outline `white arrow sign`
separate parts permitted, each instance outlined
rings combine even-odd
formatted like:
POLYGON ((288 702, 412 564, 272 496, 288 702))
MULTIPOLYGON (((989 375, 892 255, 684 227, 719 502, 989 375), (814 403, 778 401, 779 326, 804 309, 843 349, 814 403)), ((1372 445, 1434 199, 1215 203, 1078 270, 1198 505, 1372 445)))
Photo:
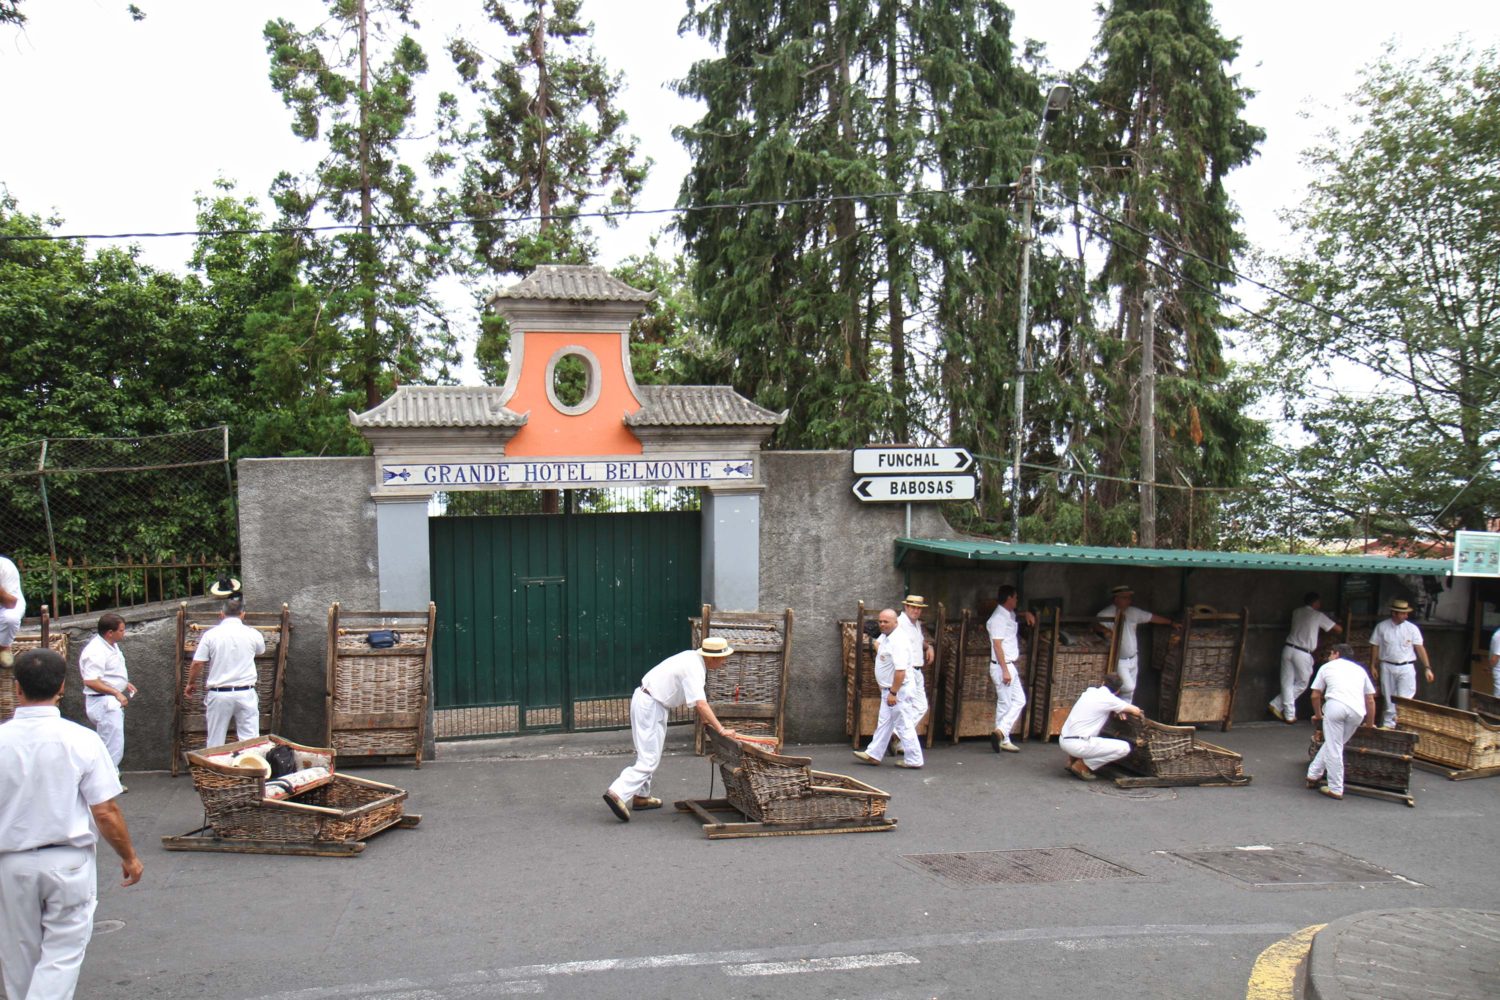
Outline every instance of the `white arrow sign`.
POLYGON ((976 478, 970 475, 863 476, 854 483, 853 492, 862 502, 933 502, 947 500, 970 500, 976 496, 976 478))
POLYGON ((974 465, 973 457, 966 449, 955 447, 878 447, 853 450, 853 473, 858 475, 935 474, 956 474, 970 471, 974 465))

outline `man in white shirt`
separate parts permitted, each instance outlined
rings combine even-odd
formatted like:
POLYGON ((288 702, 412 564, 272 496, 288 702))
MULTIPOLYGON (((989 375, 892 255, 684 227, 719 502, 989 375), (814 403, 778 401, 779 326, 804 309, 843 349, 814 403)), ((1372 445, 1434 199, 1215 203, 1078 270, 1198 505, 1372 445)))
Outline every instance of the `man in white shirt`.
POLYGON ((1312 683, 1313 720, 1322 722, 1323 743, 1306 771, 1307 785, 1334 799, 1341 799, 1344 791, 1344 746, 1366 718, 1373 718, 1375 713, 1375 690, 1366 669, 1352 659, 1353 649, 1347 644, 1339 644, 1330 651, 1329 657, 1312 683), (1320 781, 1326 775, 1327 785, 1320 787, 1320 781))
POLYGON ((204 705, 208 748, 224 745, 229 724, 233 720, 238 741, 259 736, 259 708, 256 687, 258 676, 255 657, 265 652, 264 636, 258 630, 244 624, 242 599, 230 598, 224 601, 220 623, 203 634, 194 653, 184 691, 184 698, 192 699, 199 675, 206 669, 204 705))
MULTIPOLYGON (((996 692, 995 720, 991 738, 992 749, 996 752, 1020 752, 1011 739, 1011 734, 1026 704, 1026 696, 1020 673, 1020 649, 1018 639, 1018 592, 1014 586, 1004 585, 997 590, 997 607, 985 623, 991 646, 989 673, 996 692)), ((1019 616, 1034 626, 1036 618, 1029 612, 1021 612, 1019 616)))
POLYGON ((1126 702, 1131 702, 1137 683, 1139 665, 1137 627, 1141 624, 1153 624, 1178 625, 1173 620, 1133 606, 1133 589, 1124 584, 1111 589, 1111 602, 1097 614, 1102 635, 1114 630, 1116 620, 1120 621, 1121 631, 1118 643, 1115 671, 1120 677, 1119 697, 1126 702))
POLYGON ((0 556, 0 666, 9 666, 14 661, 11 647, 25 617, 26 603, 23 595, 19 571, 15 563, 5 556, 0 556))
POLYGON ((137 689, 129 682, 125 658, 118 645, 126 633, 124 618, 113 612, 107 612, 98 620, 97 633, 80 653, 79 668, 85 689, 85 712, 100 736, 117 768, 123 756, 124 742, 124 711, 137 689))
POLYGON ((913 768, 922 766, 924 760, 922 748, 915 731, 915 724, 904 704, 907 677, 916 667, 911 645, 902 637, 894 634, 898 628, 898 617, 894 609, 883 609, 877 617, 881 634, 877 641, 874 670, 877 683, 880 687, 880 709, 874 734, 866 750, 853 752, 856 759, 865 764, 874 766, 880 763, 893 735, 899 740, 906 760, 896 765, 913 768))
MULTIPOLYGON (((907 595, 903 601, 903 613, 898 623, 897 635, 904 636, 911 649, 910 657, 913 665, 906 675, 904 683, 900 689, 900 699, 903 707, 911 719, 911 725, 915 729, 927 714, 929 709, 923 668, 932 663, 935 656, 935 649, 928 643, 922 627, 922 618, 927 605, 922 595, 907 595)), ((923 765, 909 761, 896 765, 917 768, 923 765)))
POLYGON ((1497 628, 1492 634, 1489 645, 1489 665, 1492 672, 1492 693, 1494 697, 1500 698, 1500 628, 1497 628))
POLYGON ((56 704, 62 695, 67 665, 61 656, 51 649, 33 649, 16 656, 14 666, 18 705, 12 720, 0 726, 0 978, 10 1000, 72 998, 91 935, 97 896, 96 843, 101 834, 121 858, 124 886, 140 881, 143 866, 132 845, 125 819, 114 798, 121 792, 117 772, 97 734, 61 717, 56 704))
POLYGON ((1385 704, 1382 727, 1393 728, 1398 720, 1394 697, 1414 698, 1416 691, 1415 663, 1420 661, 1424 669, 1425 679, 1429 684, 1435 680, 1419 628, 1408 620, 1413 607, 1406 601, 1396 598, 1389 606, 1390 617, 1375 626, 1370 639, 1374 658, 1379 665, 1380 691, 1385 704))
POLYGON ((1098 686, 1086 689, 1073 706, 1060 732, 1059 745, 1068 756, 1067 770, 1082 780, 1096 780, 1094 772, 1105 765, 1128 755, 1131 748, 1128 741, 1098 736, 1111 714, 1124 718, 1128 715, 1142 716, 1141 710, 1119 696, 1122 682, 1118 675, 1112 673, 1098 686))
POLYGON ((1290 725, 1296 721, 1296 701, 1307 688, 1313 672, 1314 654, 1321 632, 1341 632, 1343 628, 1322 612, 1320 594, 1309 591, 1304 597, 1304 604, 1292 613, 1291 625, 1283 646, 1281 658, 1280 690, 1269 706, 1271 714, 1290 725))
POLYGON ((706 669, 718 669, 734 651, 723 637, 708 636, 698 648, 675 654, 649 670, 632 697, 630 708, 632 739, 636 754, 636 761, 624 769, 602 797, 621 822, 629 822, 633 809, 661 808, 662 801, 650 795, 650 782, 661 761, 670 709, 692 704, 703 724, 726 736, 734 736, 734 731, 721 725, 705 697, 706 669))

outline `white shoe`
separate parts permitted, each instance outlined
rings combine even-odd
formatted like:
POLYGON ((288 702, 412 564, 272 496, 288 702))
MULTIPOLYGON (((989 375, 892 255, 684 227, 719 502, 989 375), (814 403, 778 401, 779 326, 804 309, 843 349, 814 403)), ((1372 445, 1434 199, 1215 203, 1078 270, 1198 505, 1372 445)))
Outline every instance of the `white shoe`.
POLYGON ((1020 748, 1011 741, 1007 739, 1000 743, 1000 749, 1007 752, 1016 753, 1020 753, 1020 748))

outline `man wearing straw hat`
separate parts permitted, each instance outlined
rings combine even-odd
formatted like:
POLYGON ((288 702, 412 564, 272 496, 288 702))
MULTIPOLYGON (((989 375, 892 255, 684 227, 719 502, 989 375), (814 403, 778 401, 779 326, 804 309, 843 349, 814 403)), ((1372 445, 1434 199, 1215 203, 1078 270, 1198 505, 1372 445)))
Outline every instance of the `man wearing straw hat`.
POLYGON ((256 685, 258 678, 255 657, 265 652, 264 636, 258 630, 244 624, 242 599, 236 596, 224 600, 220 623, 202 634, 191 662, 184 692, 185 699, 192 699, 198 676, 206 670, 204 705, 208 748, 224 745, 230 720, 234 722, 238 740, 250 739, 259 735, 259 709, 256 685))
MULTIPOLYGON (((903 610, 895 636, 897 641, 905 640, 909 648, 908 658, 912 666, 906 673, 905 680, 900 690, 900 699, 910 720, 914 732, 929 710, 923 668, 932 664, 936 650, 927 640, 922 624, 923 614, 928 605, 922 595, 909 594, 903 600, 903 610)), ((897 766, 916 768, 921 767, 920 761, 914 764, 909 760, 897 766)))
POLYGON ((879 765, 894 734, 899 741, 906 759, 897 767, 920 768, 924 761, 922 749, 915 731, 915 723, 906 709, 905 682, 908 675, 917 668, 918 661, 911 645, 903 636, 895 635, 899 627, 897 614, 894 609, 883 609, 878 616, 878 624, 881 634, 877 642, 873 671, 881 693, 877 726, 865 751, 854 750, 854 757, 862 763, 873 766, 879 765))
POLYGON ((1374 661, 1378 663, 1381 694, 1386 706, 1381 725, 1385 728, 1394 728, 1398 719, 1394 697, 1413 698, 1416 692, 1415 662, 1421 661, 1428 684, 1435 680, 1419 628, 1408 620, 1413 607, 1404 599, 1394 599, 1389 606, 1390 617, 1376 625, 1370 637, 1374 661))
POLYGON ((734 731, 721 725, 705 697, 706 670, 721 668, 723 659, 735 653, 723 637, 708 636, 698 648, 672 655, 648 671, 631 698, 630 710, 632 741, 637 755, 635 762, 624 769, 603 795, 604 800, 620 822, 629 822, 633 809, 655 809, 661 807, 663 801, 650 795, 650 782, 661 761, 670 710, 692 704, 703 724, 723 735, 734 736, 734 731))
POLYGON ((97 733, 61 717, 56 703, 62 697, 67 668, 64 659, 52 649, 31 649, 16 657, 14 664, 17 707, 12 721, 0 726, 0 976, 9 998, 72 998, 92 931, 97 898, 96 845, 101 835, 121 859, 124 887, 139 882, 143 869, 116 798, 121 792, 117 771, 97 733))
POLYGON ((1160 624, 1177 626, 1173 620, 1133 606, 1133 589, 1127 585, 1118 585, 1111 589, 1111 602, 1097 614, 1102 631, 1112 631, 1118 618, 1121 626, 1115 669, 1120 678, 1119 699, 1131 703, 1138 679, 1138 649, 1137 626, 1141 624, 1160 624))
POLYGON ((13 655, 10 649, 25 617, 26 604, 22 591, 20 575, 15 562, 0 554, 0 666, 11 666, 13 655))

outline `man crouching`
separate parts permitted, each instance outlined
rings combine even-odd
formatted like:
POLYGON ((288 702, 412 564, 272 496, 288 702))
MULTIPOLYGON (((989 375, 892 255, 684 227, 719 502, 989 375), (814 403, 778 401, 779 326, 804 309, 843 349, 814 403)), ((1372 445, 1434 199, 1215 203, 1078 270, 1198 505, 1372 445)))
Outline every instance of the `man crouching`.
POLYGON ((670 710, 692 703, 702 723, 723 735, 733 736, 734 732, 721 724, 705 698, 706 669, 719 669, 723 659, 735 652, 722 637, 706 637, 699 648, 675 654, 653 667, 645 676, 632 697, 630 709, 632 740, 637 755, 634 763, 625 769, 604 794, 603 798, 621 822, 629 822, 632 809, 653 809, 661 807, 662 801, 649 795, 651 779, 661 760, 670 710))
POLYGON ((1142 710, 1118 696, 1122 682, 1119 674, 1109 674, 1101 685, 1086 689, 1072 708, 1060 732, 1059 745, 1069 757, 1068 770, 1082 780, 1095 780, 1095 771, 1109 763, 1129 755, 1131 748, 1127 741, 1098 736, 1111 714, 1118 714, 1122 719, 1128 715, 1142 716, 1142 710))

